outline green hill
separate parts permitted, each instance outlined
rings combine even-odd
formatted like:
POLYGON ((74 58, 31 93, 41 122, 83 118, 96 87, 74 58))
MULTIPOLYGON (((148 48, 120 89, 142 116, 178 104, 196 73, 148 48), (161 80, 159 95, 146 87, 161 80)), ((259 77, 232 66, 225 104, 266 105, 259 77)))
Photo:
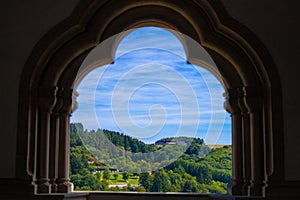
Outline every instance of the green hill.
POLYGON ((75 190, 124 191, 172 192, 222 193, 226 193, 226 186, 229 182, 231 178, 231 146, 227 146, 212 149, 205 145, 203 139, 197 138, 182 137, 164 138, 159 140, 154 144, 146 144, 139 140, 115 131, 105 130, 90 131, 84 130, 82 124, 71 124, 70 143, 70 178, 74 185, 75 190), (101 143, 106 138, 117 147, 118 151, 113 157, 109 155, 113 150, 104 148, 105 143, 101 143), (121 169, 116 169, 125 159, 127 168, 121 169), (153 166, 158 167, 156 171, 150 170, 153 166), (156 156, 152 158, 150 152, 155 152, 156 156), (131 155, 131 157, 126 157, 126 155, 131 155), (123 152, 127 152, 125 156, 123 152))

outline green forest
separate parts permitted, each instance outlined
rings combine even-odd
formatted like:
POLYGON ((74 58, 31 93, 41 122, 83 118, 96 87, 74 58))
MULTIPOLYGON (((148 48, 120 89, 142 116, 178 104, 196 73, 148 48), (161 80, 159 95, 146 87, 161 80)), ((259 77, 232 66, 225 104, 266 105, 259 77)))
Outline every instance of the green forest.
POLYGON ((86 131, 81 123, 71 124, 70 131, 70 178, 73 184, 75 190, 84 191, 127 191, 150 192, 169 192, 208 193, 217 193, 222 194, 226 193, 227 184, 231 181, 231 146, 229 145, 218 148, 211 148, 204 144, 204 140, 199 138, 178 137, 170 138, 164 138, 152 144, 146 144, 139 140, 118 132, 106 130, 86 131))

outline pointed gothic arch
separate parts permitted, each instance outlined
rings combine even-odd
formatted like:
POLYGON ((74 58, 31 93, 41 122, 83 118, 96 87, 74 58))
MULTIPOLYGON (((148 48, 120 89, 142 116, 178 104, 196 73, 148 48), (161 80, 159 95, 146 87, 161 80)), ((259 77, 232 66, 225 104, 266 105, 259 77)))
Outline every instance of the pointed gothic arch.
MULTIPOLYGON (((68 175, 69 118, 74 106, 74 95, 73 86, 80 66, 84 59, 94 47, 106 39, 131 28, 149 25, 163 27, 185 34, 192 38, 205 48, 217 65, 226 87, 226 98, 225 107, 232 117, 233 175, 230 191, 231 195, 264 196, 272 186, 284 179, 283 174, 283 147, 282 118, 280 84, 277 72, 273 62, 265 48, 251 32, 230 17, 220 3, 216 1, 198 0, 185 0, 177 1, 161 0, 157 1, 143 0, 122 1, 114 0, 99 1, 95 0, 83 0, 76 7, 71 16, 48 32, 38 43, 33 50, 25 65, 20 82, 19 99, 22 103, 19 107, 18 138, 17 156, 19 168, 17 172, 18 176, 35 183, 36 193, 62 193, 71 192, 71 185, 68 175)), ((187 44, 185 47, 189 53, 188 60, 195 61, 191 50, 187 44)), ((107 62, 112 59, 108 53, 107 62)))

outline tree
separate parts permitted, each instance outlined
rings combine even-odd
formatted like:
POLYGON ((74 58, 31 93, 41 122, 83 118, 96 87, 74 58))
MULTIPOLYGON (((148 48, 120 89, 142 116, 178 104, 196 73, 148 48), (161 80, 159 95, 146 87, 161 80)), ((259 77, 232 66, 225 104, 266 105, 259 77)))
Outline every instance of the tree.
POLYGON ((123 178, 126 182, 128 180, 130 175, 129 172, 123 172, 123 178))
POLYGON ((200 189, 200 187, 198 183, 194 180, 188 180, 183 184, 182 188, 182 192, 194 192, 194 193, 199 191, 200 189))
POLYGON ((95 176, 91 174, 82 175, 78 174, 76 174, 70 176, 72 183, 74 184, 75 190, 83 190, 88 191, 99 190, 97 191, 107 190, 108 188, 108 183, 105 181, 101 181, 95 176))
POLYGON ((70 146, 73 147, 78 146, 82 146, 83 144, 80 137, 79 138, 79 134, 83 132, 83 125, 80 123, 71 123, 70 126, 70 146))
MULTIPOLYGON (((172 185, 180 185, 180 184, 182 180, 182 176, 180 174, 172 172, 170 173, 169 171, 169 175, 170 179, 172 185)), ((171 169, 170 171, 172 171, 171 169)))
POLYGON ((153 185, 154 177, 155 176, 153 176, 146 172, 147 173, 141 173, 140 176, 140 184, 144 187, 147 192, 150 192, 153 185))
POLYGON ((141 192, 146 192, 146 189, 142 186, 138 186, 138 187, 134 189, 134 191, 141 192))
POLYGON ((113 175, 116 181, 118 179, 119 175, 118 173, 114 173, 113 175))
POLYGON ((154 181, 153 185, 151 189, 151 192, 168 192, 171 185, 170 179, 168 175, 164 170, 165 169, 161 169, 155 174, 154 181))
POLYGON ((185 172, 184 168, 180 165, 180 166, 174 169, 174 172, 180 174, 182 177, 185 173, 185 172))
POLYGON ((108 180, 110 179, 110 173, 111 173, 108 167, 106 167, 103 173, 103 179, 108 180))
POLYGON ((210 185, 206 185, 208 190, 209 190, 210 194, 211 193, 226 194, 226 184, 221 182, 216 181, 212 181, 212 184, 210 185))
POLYGON ((171 192, 180 192, 181 190, 182 180, 183 182, 182 177, 180 174, 176 173, 174 173, 171 169, 169 172, 168 170, 169 179, 170 177, 171 186, 169 190, 171 192))
POLYGON ((200 164, 196 167, 196 171, 198 172, 196 176, 197 176, 197 181, 200 183, 211 184, 212 179, 212 175, 211 168, 207 167, 209 166, 204 164, 200 164))
POLYGON ((71 147, 70 159, 70 163, 71 173, 74 174, 81 173, 83 169, 88 168, 88 160, 86 154, 86 149, 82 146, 71 147))
POLYGON ((76 190, 84 186, 85 183, 84 183, 82 179, 83 179, 83 176, 79 174, 75 174, 70 176, 71 181, 74 185, 75 190, 76 190))

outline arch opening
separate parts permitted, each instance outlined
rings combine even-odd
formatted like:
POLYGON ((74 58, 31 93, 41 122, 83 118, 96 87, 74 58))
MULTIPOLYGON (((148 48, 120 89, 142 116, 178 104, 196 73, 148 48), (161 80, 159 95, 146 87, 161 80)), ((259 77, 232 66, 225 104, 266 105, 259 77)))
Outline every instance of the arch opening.
MULTIPOLYGON (((113 64, 103 66, 94 69, 95 63, 100 63, 97 56, 106 45, 96 47, 82 64, 83 68, 91 67, 93 70, 82 81, 78 90, 79 94, 78 101, 79 109, 73 114, 71 128, 71 171, 76 174, 70 176, 76 190, 86 190, 84 189, 123 191, 175 192, 218 193, 226 193, 226 188, 231 176, 231 128, 229 117, 223 107, 223 87, 213 75, 206 70, 187 62, 185 52, 180 40, 168 30, 155 27, 143 27, 129 32, 122 40, 118 40, 119 34, 113 41, 121 41, 115 53, 116 57, 113 64), (79 136, 81 141, 79 146, 85 147, 94 157, 90 163, 89 168, 93 167, 89 174, 85 175, 74 160, 79 157, 78 150, 79 136), (98 179, 98 187, 82 186, 82 179, 91 174, 98 179), (121 177, 125 173, 130 173, 137 180, 129 179, 136 184, 128 186, 121 177), (158 188, 154 186, 162 185, 161 180, 155 180, 164 173, 166 184, 172 180, 172 187, 158 188), (103 178, 106 167, 113 171, 115 176, 103 178), (213 159, 219 155, 223 156, 219 163, 213 159), (223 149, 215 149, 210 153, 211 148, 222 147, 223 149), (81 177, 77 177, 79 170, 83 173, 81 177), (183 170, 182 174, 177 173, 179 169, 183 170), (104 141, 96 144, 94 140, 104 141), (187 166, 187 162, 194 163, 187 166), (208 164, 211 157, 211 166, 208 164), (128 144, 123 141, 130 140, 128 144), (208 153, 209 158, 204 158, 208 153), (171 179, 177 176, 177 180, 171 179), (76 127, 80 131, 76 132, 76 127)), ((199 56, 198 60, 212 60, 206 52, 199 56)), ((195 45, 192 50, 201 49, 195 45)), ((85 72, 90 70, 78 70, 85 72)), ((88 162, 87 159, 80 162, 88 162)), ((215 64, 211 62, 210 66, 215 64)))

